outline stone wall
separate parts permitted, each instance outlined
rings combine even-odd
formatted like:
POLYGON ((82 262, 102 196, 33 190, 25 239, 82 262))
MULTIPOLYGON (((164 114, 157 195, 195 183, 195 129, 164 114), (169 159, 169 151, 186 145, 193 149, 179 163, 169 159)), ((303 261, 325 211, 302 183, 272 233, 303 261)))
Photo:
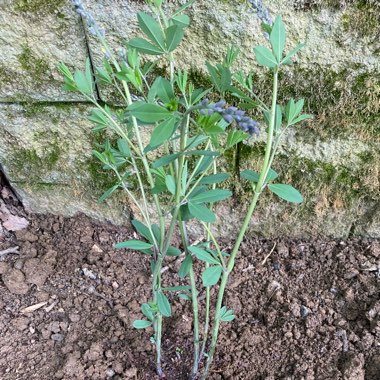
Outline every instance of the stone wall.
MULTIPOLYGON (((316 119, 298 127, 287 135, 275 167, 284 180, 299 188, 306 198, 302 206, 287 205, 268 195, 262 199, 259 211, 252 222, 251 232, 261 236, 326 237, 368 236, 380 238, 379 146, 380 137, 380 2, 373 0, 263 0, 273 15, 282 14, 287 27, 289 48, 301 41, 307 44, 296 64, 281 76, 280 97, 305 97, 307 112, 314 113, 316 119)), ((71 215, 79 211, 101 220, 124 224, 129 218, 129 202, 122 194, 101 205, 96 203, 97 198, 112 180, 91 155, 91 150, 97 142, 86 116, 91 106, 78 95, 61 91, 61 78, 56 69, 58 62, 64 61, 69 67, 83 69, 87 55, 96 67, 103 55, 99 45, 86 31, 79 16, 74 11, 68 0, 1 0, 0 5, 0 163, 11 184, 23 200, 26 207, 35 212, 49 212, 71 215)), ((238 64, 245 71, 252 69, 256 71, 256 86, 266 100, 269 95, 268 76, 255 64, 252 47, 265 42, 258 19, 248 1, 198 0, 188 12, 193 22, 176 57, 177 65, 191 70, 192 80, 199 85, 207 85, 204 61, 218 62, 230 43, 240 46, 242 51, 238 64)), ((86 5, 105 29, 113 47, 118 48, 137 31, 136 12, 144 7, 140 1, 114 0, 87 1, 86 5)), ((234 201, 220 205, 219 211, 225 227, 221 232, 229 234, 245 210, 248 194, 235 177, 231 182, 235 193, 234 201)), ((240 168, 254 168, 262 152, 263 143, 245 144, 226 158, 231 171, 236 171, 236 161, 240 168)), ((102 101, 113 103, 112 95, 102 88, 97 89, 102 101)))

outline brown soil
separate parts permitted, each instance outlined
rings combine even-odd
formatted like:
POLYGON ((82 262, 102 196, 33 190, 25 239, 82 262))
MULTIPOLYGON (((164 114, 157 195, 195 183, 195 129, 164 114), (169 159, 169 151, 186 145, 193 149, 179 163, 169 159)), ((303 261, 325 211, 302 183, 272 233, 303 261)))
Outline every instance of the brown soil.
MULTIPOLYGON (((113 243, 134 236, 133 230, 95 223, 82 215, 69 219, 56 216, 28 215, 6 190, 1 193, 9 210, 30 220, 29 228, 14 233, 0 227, 0 251, 19 245, 20 253, 0 256, 0 376, 1 380, 58 379, 156 379, 153 363, 154 349, 149 339, 151 331, 137 331, 131 327, 132 320, 140 317, 140 304, 150 298, 150 275, 148 258, 140 254, 117 251, 112 248, 113 243), (47 304, 34 311, 23 314, 22 309, 43 302, 47 304)), ((380 303, 379 298, 380 262, 380 241, 266 241, 248 237, 242 246, 240 258, 230 281, 226 304, 235 310, 237 317, 232 323, 223 323, 217 354, 210 379, 267 379, 376 380, 380 378, 380 303), (262 261, 275 244, 274 251, 262 266, 262 261)), ((174 317, 164 320, 164 366, 167 380, 184 380, 191 364, 191 313, 188 301, 180 300, 173 293, 174 317)), ((175 269, 165 271, 165 282, 176 281, 175 269)), ((178 269, 179 262, 170 266, 178 269)))

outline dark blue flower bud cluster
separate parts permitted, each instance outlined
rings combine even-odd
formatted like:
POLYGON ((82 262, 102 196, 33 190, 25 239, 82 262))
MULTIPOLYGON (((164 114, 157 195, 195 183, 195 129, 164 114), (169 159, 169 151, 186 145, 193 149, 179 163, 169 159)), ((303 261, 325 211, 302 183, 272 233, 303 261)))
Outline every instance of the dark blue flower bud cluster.
POLYGON ((87 24, 88 25, 89 31, 92 35, 97 36, 104 38, 105 37, 105 33, 104 29, 100 28, 96 22, 96 21, 90 12, 85 9, 83 5, 81 0, 71 0, 71 1, 75 8, 77 13, 83 17, 87 24))
POLYGON ((248 0, 249 2, 256 11, 257 12, 257 16, 261 19, 260 20, 269 25, 272 26, 273 22, 268 10, 263 4, 262 0, 248 0))
POLYGON ((245 111, 240 110, 236 107, 230 106, 226 108, 226 102, 223 100, 221 100, 216 103, 210 103, 208 99, 203 99, 199 105, 201 114, 210 116, 216 113, 220 114, 227 123, 236 122, 237 128, 251 135, 259 135, 260 131, 258 122, 245 115, 245 111))

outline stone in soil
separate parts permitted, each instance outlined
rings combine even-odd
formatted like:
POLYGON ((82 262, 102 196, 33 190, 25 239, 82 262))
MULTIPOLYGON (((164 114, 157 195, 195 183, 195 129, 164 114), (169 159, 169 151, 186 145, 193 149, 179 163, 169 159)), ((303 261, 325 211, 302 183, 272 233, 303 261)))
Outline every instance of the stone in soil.
POLYGON ((25 276, 20 270, 11 268, 6 271, 2 276, 2 281, 3 279, 4 284, 9 291, 14 294, 22 295, 26 294, 29 290, 29 286, 25 281, 25 276))

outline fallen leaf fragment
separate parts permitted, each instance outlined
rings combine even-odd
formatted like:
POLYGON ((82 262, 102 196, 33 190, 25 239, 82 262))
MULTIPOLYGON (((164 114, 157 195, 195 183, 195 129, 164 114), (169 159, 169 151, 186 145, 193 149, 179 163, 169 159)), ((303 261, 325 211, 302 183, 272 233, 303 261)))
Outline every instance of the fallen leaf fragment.
POLYGON ((47 304, 47 302, 40 302, 42 303, 37 303, 39 304, 32 305, 21 310, 19 311, 24 314, 33 312, 41 308, 47 304))

